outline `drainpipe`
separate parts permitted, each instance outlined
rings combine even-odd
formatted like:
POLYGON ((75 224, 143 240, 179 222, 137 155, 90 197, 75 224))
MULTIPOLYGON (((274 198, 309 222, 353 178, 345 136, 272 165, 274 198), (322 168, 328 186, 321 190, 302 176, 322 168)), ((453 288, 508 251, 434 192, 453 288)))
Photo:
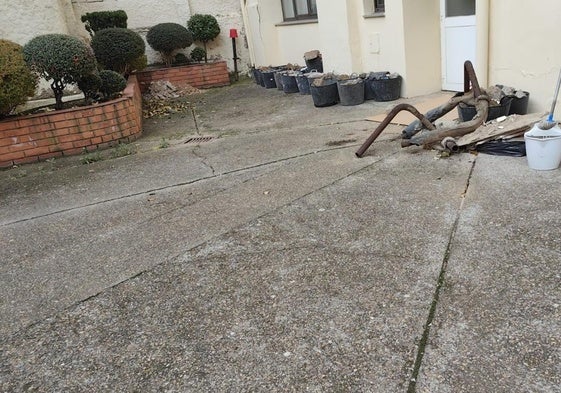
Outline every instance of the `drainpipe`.
POLYGON ((489 46, 490 4, 490 0, 476 0, 476 64, 475 66, 480 84, 483 88, 487 87, 489 82, 489 46))

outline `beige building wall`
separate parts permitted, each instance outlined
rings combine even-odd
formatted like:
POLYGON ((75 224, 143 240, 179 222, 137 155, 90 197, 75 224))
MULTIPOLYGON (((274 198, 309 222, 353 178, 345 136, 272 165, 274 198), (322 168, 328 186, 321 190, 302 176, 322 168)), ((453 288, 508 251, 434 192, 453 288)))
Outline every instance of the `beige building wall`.
POLYGON ((405 54, 403 14, 404 12, 401 0, 396 2, 388 2, 384 16, 373 16, 368 13, 368 7, 366 4, 369 0, 360 1, 362 8, 362 12, 355 17, 360 27, 360 32, 363 60, 363 72, 376 71, 383 71, 396 72, 403 76, 403 83, 402 94, 406 95, 407 81, 406 75, 407 71, 405 54))
POLYGON ((283 23, 283 15, 280 1, 260 0, 241 0, 242 8, 246 22, 249 45, 251 49, 250 60, 252 65, 259 67, 264 66, 287 64, 287 63, 304 65, 303 54, 307 51, 315 49, 321 50, 320 35, 317 22, 306 23, 283 23))
MULTIPOLYGON (((520 0, 491 0, 490 9, 489 84, 500 83, 522 89, 530 92, 530 111, 548 111, 551 104, 555 86, 561 65, 561 0, 544 0, 530 4, 526 1, 520 0)), ((561 105, 558 106, 556 118, 561 120, 561 105)))
POLYGON ((438 1, 403 0, 404 50, 405 56, 404 85, 405 96, 416 96, 441 90, 441 66, 440 59, 441 55, 440 40, 440 9, 438 1))

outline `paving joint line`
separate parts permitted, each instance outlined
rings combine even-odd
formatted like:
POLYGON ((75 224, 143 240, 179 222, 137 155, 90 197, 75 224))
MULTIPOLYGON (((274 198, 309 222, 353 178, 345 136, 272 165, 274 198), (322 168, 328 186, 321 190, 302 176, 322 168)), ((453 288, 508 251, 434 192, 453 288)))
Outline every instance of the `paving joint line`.
MULTIPOLYGON (((160 267, 166 263, 175 260, 185 253, 196 248, 240 227, 247 224, 246 222, 227 230, 229 231, 219 233, 201 241, 173 255, 169 256, 162 261, 108 286, 97 292, 60 309, 55 311, 51 314, 40 319, 31 322, 9 334, 4 340, 14 337, 23 332, 39 324, 48 319, 58 315, 63 312, 71 309, 89 301, 97 298, 106 292, 114 289, 123 284, 150 272, 160 267)), ((367 170, 387 158, 395 155, 399 153, 398 151, 379 158, 374 161, 323 186, 310 191, 303 195, 271 210, 263 213, 251 219, 250 221, 255 221, 275 212, 311 195, 316 192, 323 190, 343 180, 367 170)), ((340 150, 351 146, 345 146, 327 150, 340 150)), ((274 163, 288 161, 288 159, 274 161, 274 163)), ((312 152, 304 155, 316 154, 318 152, 312 152)), ((298 158, 298 155, 293 158, 298 158)))
POLYGON ((360 144, 348 144, 350 145, 341 146, 325 149, 316 150, 294 156, 286 157, 271 161, 265 162, 259 164, 236 169, 192 180, 141 191, 86 204, 59 210, 44 214, 8 222, 0 224, 0 228, 12 225, 60 214, 95 206, 148 194, 193 184, 200 182, 217 178, 223 176, 240 173, 274 164, 288 161, 316 154, 326 153, 331 151, 345 149, 358 146, 360 144))
POLYGON ((441 267, 433 297, 427 318, 419 344, 412 372, 408 386, 407 393, 416 393, 416 385, 424 356, 426 347, 428 343, 430 332, 435 316, 440 296, 440 292, 444 284, 447 269, 452 247, 457 231, 467 192, 468 191, 476 163, 476 158, 474 158, 467 179, 464 189, 461 195, 461 201, 451 230, 442 262, 441 267))

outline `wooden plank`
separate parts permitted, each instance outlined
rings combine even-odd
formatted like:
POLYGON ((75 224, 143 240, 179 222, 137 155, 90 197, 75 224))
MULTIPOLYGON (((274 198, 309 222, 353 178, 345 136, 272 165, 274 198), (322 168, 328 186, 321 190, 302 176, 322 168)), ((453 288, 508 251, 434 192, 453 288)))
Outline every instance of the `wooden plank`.
POLYGON ((533 125, 546 117, 544 113, 532 113, 525 115, 511 115, 501 122, 492 121, 479 127, 474 131, 457 139, 458 146, 465 146, 484 141, 495 139, 501 136, 513 136, 520 135, 529 130, 533 125))

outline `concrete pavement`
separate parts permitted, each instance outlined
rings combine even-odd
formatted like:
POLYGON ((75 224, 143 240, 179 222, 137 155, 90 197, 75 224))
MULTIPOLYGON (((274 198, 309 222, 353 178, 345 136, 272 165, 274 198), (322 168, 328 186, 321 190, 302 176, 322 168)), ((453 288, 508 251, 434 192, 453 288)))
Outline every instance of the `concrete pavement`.
POLYGON ((247 83, 193 97, 198 122, 183 114, 147 122, 139 154, 85 165, 66 162, 54 170, 27 167, 0 172, 0 253, 0 335, 0 387, 2 391, 160 391, 179 392, 236 391, 485 392, 556 392, 561 384, 561 357, 560 212, 557 202, 561 179, 558 171, 538 172, 528 169, 524 158, 460 155, 438 160, 435 153, 417 148, 399 149, 399 127, 390 127, 361 160, 352 154, 376 125, 362 120, 396 104, 368 102, 358 107, 313 108, 309 96, 289 95, 247 83), (197 145, 181 143, 197 132, 217 137, 214 141, 197 145), (169 149, 152 149, 162 135, 173 142, 169 149))

